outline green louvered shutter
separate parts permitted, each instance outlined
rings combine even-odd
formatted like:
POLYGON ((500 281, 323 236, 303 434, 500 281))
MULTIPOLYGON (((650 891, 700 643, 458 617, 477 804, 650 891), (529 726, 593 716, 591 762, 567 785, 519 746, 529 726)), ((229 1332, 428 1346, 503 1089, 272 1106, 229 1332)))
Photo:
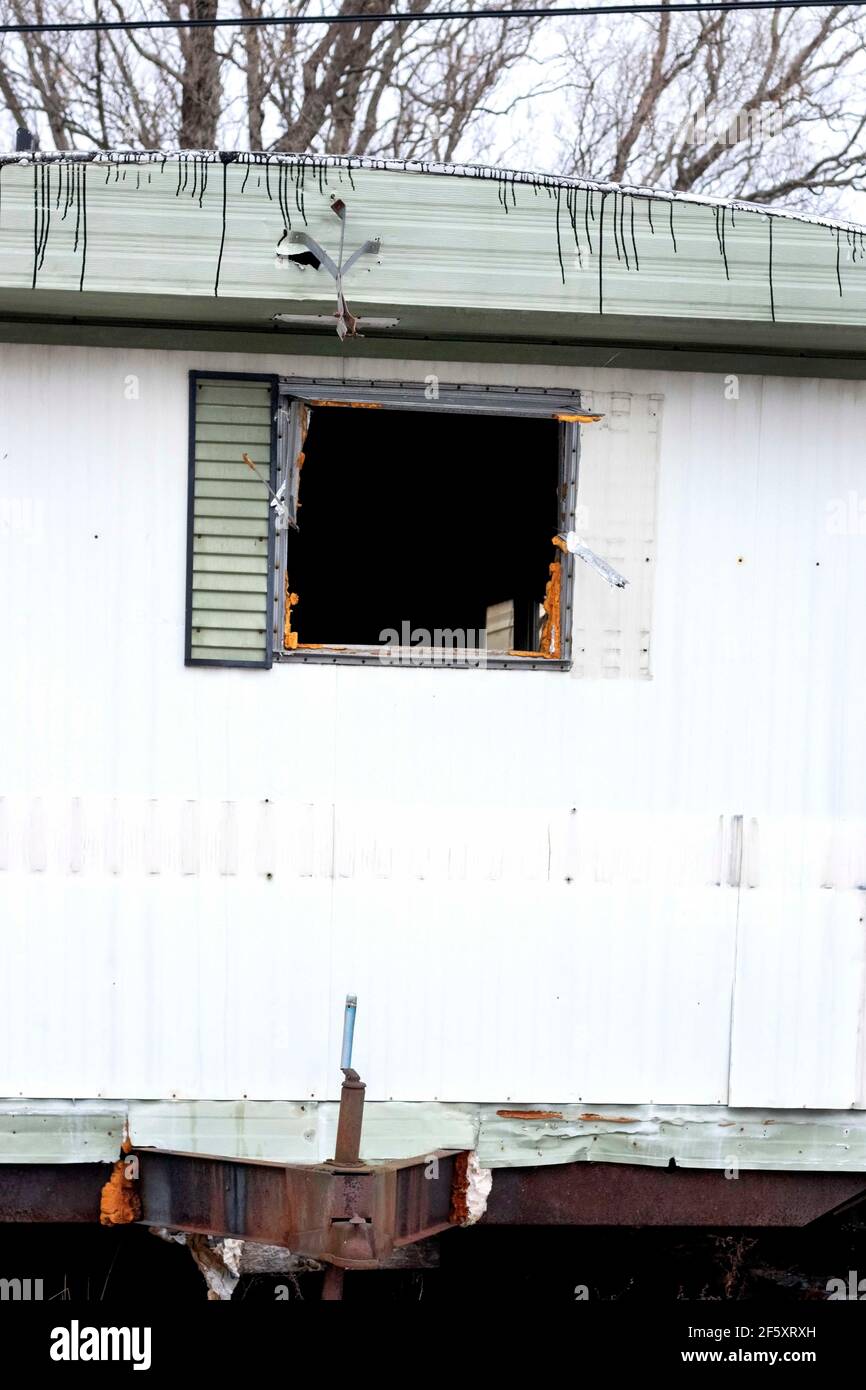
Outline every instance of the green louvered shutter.
POLYGON ((273 640, 274 515, 265 478, 274 487, 276 381, 272 378, 222 378, 190 374, 190 459, 186 663, 268 667, 272 664, 273 640), (259 477, 242 462, 245 452, 256 466, 259 477))

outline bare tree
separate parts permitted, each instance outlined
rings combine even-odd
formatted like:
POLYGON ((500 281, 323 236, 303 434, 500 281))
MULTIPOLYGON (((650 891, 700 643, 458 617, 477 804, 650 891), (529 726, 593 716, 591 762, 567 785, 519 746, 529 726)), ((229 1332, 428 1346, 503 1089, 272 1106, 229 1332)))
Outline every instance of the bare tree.
MULTIPOLYGON (((149 38, 158 31, 127 35, 99 30, 72 34, 5 35, 0 42, 0 94, 15 122, 33 128, 42 144, 61 150, 118 145, 146 148, 179 143, 182 130, 193 149, 213 141, 220 109, 219 68, 207 51, 213 44, 213 31, 187 31, 149 38)), ((26 4, 21 0, 0 0, 0 15, 4 22, 96 21, 132 17, 116 0, 65 0, 49 5, 42 0, 26 4)), ((187 4, 163 0, 151 17, 172 17, 216 9, 216 0, 192 0, 187 4)))
MULTIPOLYGON (((0 94, 15 123, 36 125, 42 142, 60 149, 115 146, 205 148, 217 146, 313 153, 362 154, 450 159, 472 129, 479 105, 493 93, 503 76, 527 55, 537 26, 518 19, 384 23, 380 20, 399 8, 427 15, 448 7, 448 0, 340 0, 338 13, 371 15, 370 22, 285 26, 209 28, 5 36, 0 42, 0 94)), ((13 22, 56 19, 214 18, 219 0, 34 0, 0 0, 0 16, 13 22)), ((321 11, 308 0, 237 0, 242 18, 276 15, 311 16, 321 11)))
MULTIPOLYGON (((42 143, 57 148, 231 148, 436 159, 501 157, 527 132, 542 130, 553 106, 555 161, 535 136, 521 143, 525 161, 596 179, 810 206, 818 195, 826 208, 866 180, 866 103, 860 94, 866 61, 866 19, 855 6, 833 5, 824 10, 607 16, 568 20, 556 49, 550 24, 516 18, 465 20, 435 19, 450 0, 335 0, 337 16, 363 13, 366 23, 95 32, 0 37, 0 99, 7 109, 7 141, 14 123, 35 126, 42 143), (425 22, 385 22, 397 8, 425 17, 425 22)), ((0 0, 0 18, 16 22, 64 19, 213 18, 220 0, 0 0)), ((322 11, 312 0, 235 0, 230 12, 248 18, 288 15, 309 19, 322 11)))
POLYGON ((571 173, 662 188, 809 206, 819 194, 825 207, 846 189, 862 189, 866 172, 866 102, 861 95, 866 24, 853 6, 837 5, 819 12, 783 11, 706 14, 662 14, 615 25, 613 18, 582 22, 568 31, 561 97, 569 113, 558 125, 565 165, 571 173))
MULTIPOLYGON (((251 148, 263 147, 262 130, 273 131, 268 147, 280 150, 367 154, 450 160, 474 125, 481 102, 492 94, 504 75, 528 55, 537 25, 523 20, 498 20, 345 24, 289 29, 243 30, 229 57, 244 75, 247 129, 251 148)), ((387 15, 398 9, 429 14, 448 7, 448 0, 341 0, 337 14, 387 15)), ((242 0, 244 14, 274 13, 269 1, 242 0)), ((291 13, 306 14, 310 0, 294 0, 291 13)), ((508 0, 511 8, 521 0, 508 0)))

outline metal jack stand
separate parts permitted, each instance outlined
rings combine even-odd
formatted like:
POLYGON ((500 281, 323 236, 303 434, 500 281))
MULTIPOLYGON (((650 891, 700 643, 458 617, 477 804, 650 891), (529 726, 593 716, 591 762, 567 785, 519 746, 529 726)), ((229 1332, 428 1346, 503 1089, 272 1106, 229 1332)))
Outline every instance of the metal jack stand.
MULTIPOLYGON (((328 1161, 328 1165, 341 1170, 361 1169, 360 1148, 366 1085, 351 1065, 355 1022, 357 1009, 357 995, 346 995, 341 1058, 341 1068, 344 1078, 341 1090, 334 1158, 328 1161)), ((345 1269, 331 1264, 326 1271, 322 1288, 322 1299, 328 1301, 342 1300, 345 1269)), ((345 1249, 364 1257, 368 1252, 366 1233, 359 1229, 367 1224, 354 1210, 346 1222, 356 1229, 349 1235, 345 1249)))
POLYGON ((351 994, 346 1000, 341 1061, 343 1076, 334 1158, 322 1163, 295 1163, 135 1148, 140 1170, 141 1221, 148 1225, 276 1245, 327 1264, 321 1295, 326 1301, 341 1299, 344 1269, 377 1270, 400 1249, 460 1224, 465 1203, 466 1172, 457 1150, 444 1150, 371 1164, 360 1159, 365 1086, 351 1064, 357 1000, 351 994))
POLYGON ((364 1108, 365 1084, 351 1065, 357 1001, 356 995, 346 995, 341 1060, 341 1067, 344 1077, 341 1091, 334 1159, 328 1161, 335 1167, 350 1168, 363 1166, 360 1161, 360 1147, 364 1108))

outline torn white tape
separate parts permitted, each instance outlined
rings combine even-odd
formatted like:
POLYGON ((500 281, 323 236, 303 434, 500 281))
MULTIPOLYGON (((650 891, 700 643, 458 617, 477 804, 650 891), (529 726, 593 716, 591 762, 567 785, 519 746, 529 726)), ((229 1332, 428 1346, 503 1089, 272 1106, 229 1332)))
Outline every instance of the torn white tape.
POLYGON ((564 540, 567 549, 571 554, 575 554, 604 577, 607 582, 612 586, 623 588, 630 582, 620 574, 604 559, 588 547, 573 530, 566 534, 559 537, 564 540))
POLYGON ((491 1169, 480 1165, 476 1151, 470 1151, 467 1164, 465 1201, 466 1205, 466 1216, 460 1225, 469 1226, 477 1223, 485 1213, 489 1196, 492 1189, 493 1174, 491 1169))

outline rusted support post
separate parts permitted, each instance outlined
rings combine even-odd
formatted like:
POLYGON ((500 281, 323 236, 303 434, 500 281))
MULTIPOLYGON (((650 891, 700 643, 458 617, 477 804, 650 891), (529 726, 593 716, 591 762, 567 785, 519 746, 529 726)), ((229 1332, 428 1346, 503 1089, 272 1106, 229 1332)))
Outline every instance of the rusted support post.
POLYGON ((334 1157, 330 1162, 339 1167, 360 1167, 360 1148, 365 1092, 365 1085, 352 1067, 352 1058, 354 1031, 357 1006, 357 996, 351 994, 346 996, 341 1054, 341 1067, 344 1077, 341 1093, 335 1151, 334 1157))
POLYGON ((344 1269, 333 1265, 327 1265, 321 1291, 321 1301, 339 1301, 343 1300, 344 1269))
POLYGON ((336 1166, 343 1167, 360 1166, 360 1147, 365 1095, 365 1085, 355 1070, 350 1067, 344 1069, 344 1081, 342 1085, 334 1159, 330 1161, 336 1166))

